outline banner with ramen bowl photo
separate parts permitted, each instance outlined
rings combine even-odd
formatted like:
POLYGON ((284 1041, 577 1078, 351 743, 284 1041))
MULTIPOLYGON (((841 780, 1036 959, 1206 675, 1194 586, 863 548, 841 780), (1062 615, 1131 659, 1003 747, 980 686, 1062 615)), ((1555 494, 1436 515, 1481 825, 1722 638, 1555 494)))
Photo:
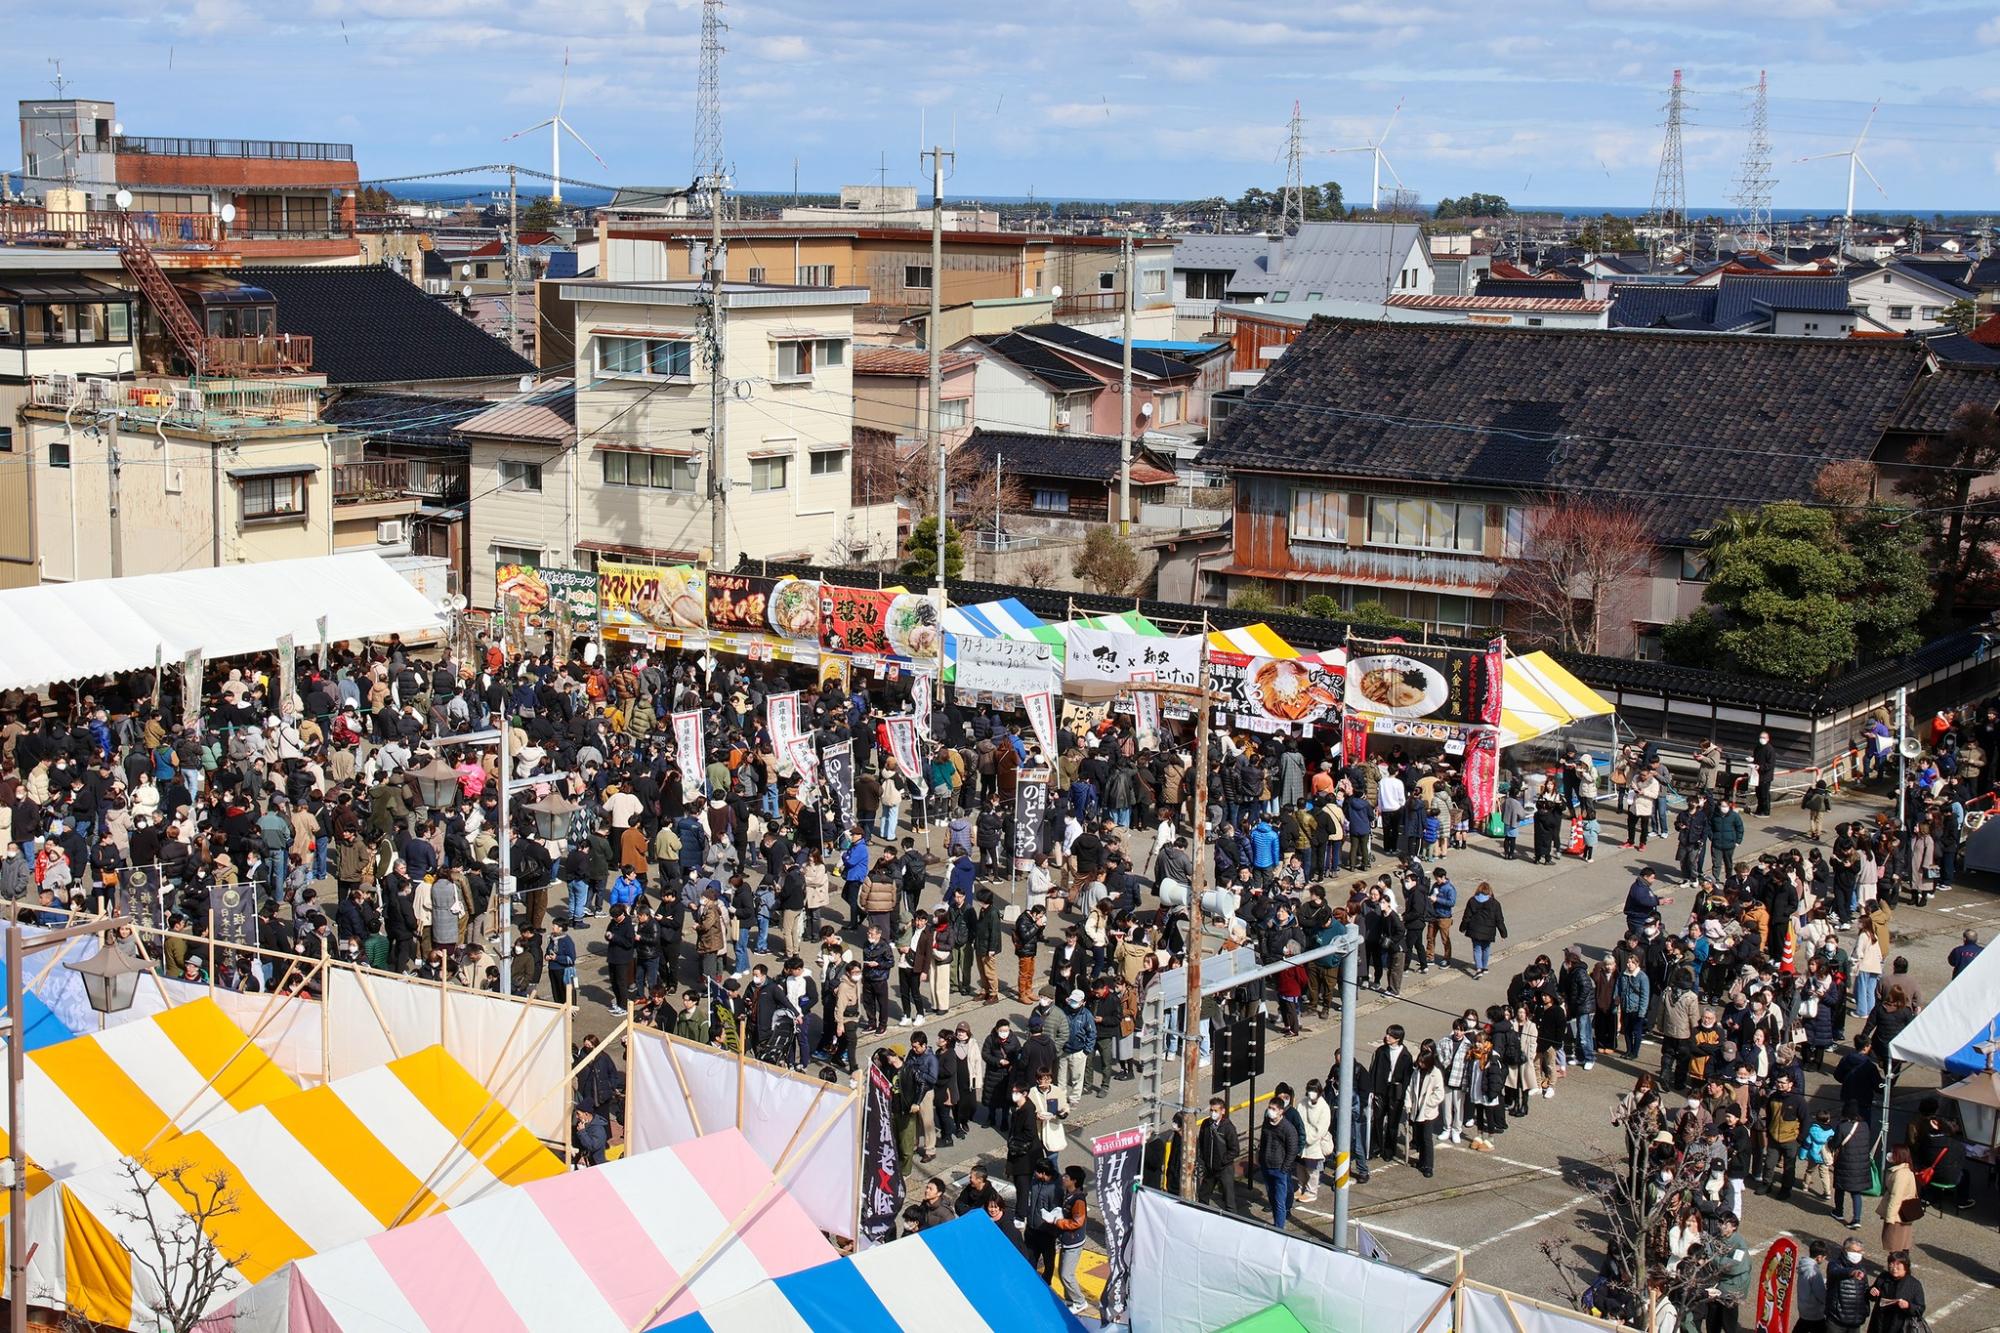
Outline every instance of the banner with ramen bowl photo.
POLYGON ((1502 685, 1497 656, 1481 649, 1349 639, 1344 698, 1349 712, 1377 717, 1477 726, 1497 716, 1502 685))

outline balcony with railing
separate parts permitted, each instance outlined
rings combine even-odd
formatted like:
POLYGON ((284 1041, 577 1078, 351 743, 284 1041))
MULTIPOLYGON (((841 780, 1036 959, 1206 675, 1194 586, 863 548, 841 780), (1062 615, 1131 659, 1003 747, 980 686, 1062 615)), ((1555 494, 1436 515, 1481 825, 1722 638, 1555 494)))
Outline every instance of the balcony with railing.
POLYGON ((1508 570, 1504 563, 1477 555, 1432 551, 1355 547, 1329 542, 1293 540, 1287 548, 1295 567, 1291 577, 1328 577, 1386 587, 1493 596, 1508 570))
POLYGON ((246 337, 208 336, 203 343, 207 356, 207 369, 214 374, 302 373, 310 370, 313 363, 313 338, 309 335, 277 334, 246 337))
POLYGON ((413 498, 431 504, 446 505, 463 503, 468 494, 468 475, 464 460, 398 458, 394 459, 369 459, 337 464, 333 467, 333 496, 336 503, 359 504, 413 498))
POLYGON ((114 417, 150 430, 156 424, 214 433, 292 425, 312 425, 319 420, 320 390, 313 386, 232 380, 207 380, 198 387, 185 380, 142 376, 130 380, 59 373, 31 378, 28 407, 93 416, 114 417))
POLYGON ((232 139, 185 138, 150 136, 117 136, 114 141, 114 151, 121 154, 152 156, 187 157, 248 158, 301 161, 354 162, 354 149, 352 144, 232 139))
MULTIPOLYGON (((1117 291, 1099 291, 1077 294, 1066 294, 1054 301, 1053 316, 1057 322, 1078 323, 1092 323, 1120 318, 1124 308, 1124 294, 1117 291)), ((1157 295, 1140 295, 1135 302, 1135 312, 1150 310, 1162 304, 1164 299, 1157 295)))
POLYGON ((0 206, 0 243, 63 246, 90 244, 117 246, 136 243, 163 250, 194 248, 214 249, 224 241, 225 229, 221 219, 211 214, 140 211, 68 211, 25 205, 0 206))

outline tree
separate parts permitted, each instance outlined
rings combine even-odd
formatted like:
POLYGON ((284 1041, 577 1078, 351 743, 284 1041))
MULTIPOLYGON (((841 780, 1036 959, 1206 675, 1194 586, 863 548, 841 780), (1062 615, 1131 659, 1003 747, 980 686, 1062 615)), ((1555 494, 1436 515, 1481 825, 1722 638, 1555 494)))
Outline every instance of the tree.
POLYGON ((1345 614, 1346 620, 1352 625, 1368 629, 1394 631, 1400 633, 1420 632, 1425 628, 1421 622, 1393 613, 1378 599, 1366 599, 1355 603, 1345 614))
MULTIPOLYGON (((937 521, 935 517, 926 517, 914 524, 905 547, 905 557, 899 572, 906 580, 935 580, 938 568, 937 521)), ((958 577, 963 568, 964 556, 958 527, 947 519, 945 526, 944 570, 946 578, 958 577)))
POLYGON ((1278 609, 1277 603, 1265 592, 1259 588, 1252 587, 1237 592, 1230 597, 1229 604, 1231 609, 1252 614, 1270 614, 1278 609))
POLYGON ((1968 334, 1981 320, 1974 301, 1968 299, 1959 299, 1946 306, 1939 317, 1941 322, 1961 334, 1968 334))
POLYGON ((212 1238, 215 1222, 240 1212, 240 1197, 228 1172, 219 1168, 202 1173, 186 1160, 156 1170, 137 1158, 120 1159, 134 1203, 115 1209, 117 1216, 134 1225, 140 1242, 127 1252, 136 1278, 134 1293, 151 1293, 132 1310, 138 1325, 182 1333, 226 1327, 207 1313, 234 1281, 235 1273, 250 1257, 247 1252, 224 1252, 212 1238))
POLYGON ((1102 593, 1110 595, 1124 595, 1132 591, 1140 576, 1141 562, 1136 549, 1109 525, 1091 528, 1083 545, 1072 558, 1071 571, 1074 576, 1085 581, 1102 593))
MULTIPOLYGON (((1347 216, 1343 190, 1339 182, 1329 181, 1319 184, 1303 185, 1301 191, 1302 212, 1307 221, 1336 220, 1347 216)), ((1250 187, 1230 206, 1243 221, 1253 219, 1275 222, 1283 213, 1283 192, 1250 187)))
MULTIPOLYGON (((1030 498, 1017 474, 1006 471, 1003 458, 997 486, 993 459, 961 446, 948 455, 946 483, 949 518, 966 532, 990 529, 995 515, 1025 510, 1030 498)), ((897 465, 893 447, 887 451, 892 475, 885 479, 878 473, 875 480, 887 482, 894 490, 877 489, 876 495, 898 494, 916 520, 932 515, 937 507, 935 454, 925 449, 911 465, 897 465)))
POLYGON ((1929 528, 1929 557, 1934 579, 1937 613, 1952 619, 1972 585, 1993 583, 1997 570, 1991 546, 2000 535, 2000 503, 1990 500, 1972 503, 1972 486, 2000 467, 2000 410, 1973 405, 1962 410, 1946 435, 1925 439, 1909 451, 1910 473, 1898 487, 1929 528))
POLYGON ((1709 540, 1710 580, 1703 596, 1708 622, 1684 623, 1664 640, 1676 657, 1706 640, 1713 643, 1713 656, 1690 664, 1721 665, 1754 674, 1804 681, 1817 680, 1854 661, 1857 655, 1856 608, 1851 599, 1863 576, 1860 560, 1845 548, 1832 512, 1792 501, 1768 505, 1712 534, 1709 540))
POLYGON ((1441 219, 1468 217, 1506 217, 1511 211, 1510 205, 1504 197, 1492 194, 1473 193, 1459 198, 1444 198, 1439 201, 1434 211, 1434 217, 1441 219))
POLYGON ((1920 543, 1911 540, 1909 510, 1875 502, 1841 515, 1840 526, 1843 542, 1860 563, 1861 579, 1848 598, 1855 609, 1861 649, 1867 657, 1890 657, 1912 651, 1924 641, 1920 626, 1934 607, 1931 572, 1920 543))
POLYGON ((541 196, 530 201, 519 213, 519 226, 525 230, 546 230, 558 224, 562 219, 562 211, 551 197, 541 196))
POLYGON ((1640 247, 1632 221, 1606 213, 1599 218, 1586 221, 1578 233, 1577 243, 1584 249, 1595 252, 1636 250, 1640 247))
POLYGON ((1648 573, 1655 549, 1642 518, 1630 507, 1586 502, 1560 502, 1540 507, 1529 514, 1521 558, 1512 562, 1501 586, 1500 597, 1525 609, 1532 630, 1569 652, 1598 653, 1606 624, 1623 617, 1642 577, 1648 573))
POLYGON ((1641 1133, 1628 1135, 1626 1161, 1578 1162, 1565 1173, 1565 1181, 1590 1201, 1573 1216, 1603 1248, 1603 1262, 1579 1261, 1576 1237, 1568 1230, 1557 1230, 1537 1242, 1537 1248, 1555 1271, 1559 1289, 1574 1309, 1587 1309, 1586 1292, 1600 1272, 1625 1274, 1627 1294, 1633 1302, 1628 1323, 1640 1328, 1651 1327, 1648 1293, 1649 1278, 1660 1283, 1662 1295, 1681 1311, 1692 1309, 1716 1277, 1716 1267, 1704 1248, 1699 1245, 1677 1264, 1665 1265, 1667 1232, 1675 1220, 1699 1203, 1706 1157, 1690 1153, 1687 1164, 1675 1169, 1646 1161, 1651 1121, 1641 1133))

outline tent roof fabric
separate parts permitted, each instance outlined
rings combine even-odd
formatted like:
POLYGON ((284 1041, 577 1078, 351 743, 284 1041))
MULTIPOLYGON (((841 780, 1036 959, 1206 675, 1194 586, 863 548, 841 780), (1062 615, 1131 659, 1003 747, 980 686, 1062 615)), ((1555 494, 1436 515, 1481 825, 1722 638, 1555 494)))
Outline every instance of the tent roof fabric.
POLYGON ((1948 1072, 1956 1078, 1966 1078, 1986 1070, 1988 1058, 1972 1047, 2000 1036, 2000 947, 1988 946, 1953 980, 1949 982, 1891 1043, 1894 1057, 1948 1072))
POLYGON ((117 1027, 28 1051, 22 1093, 24 1116, 33 1126, 29 1191, 36 1194, 48 1184, 141 1151, 157 1138, 193 1130, 300 1090, 211 999, 205 998, 117 1027))
POLYGON ((1082 1326, 989 1218, 978 1212, 858 1254, 758 1285, 731 1299, 656 1328, 657 1333, 909 1333, 944 1328, 967 1333, 1080 1333, 1082 1326))
MULTIPOLYGON (((218 1119, 197 1131, 163 1138, 143 1159, 154 1174, 185 1167, 186 1189, 204 1194, 218 1178, 235 1197, 235 1209, 210 1213, 203 1229, 232 1269, 212 1305, 219 1305, 288 1264, 506 1188, 563 1174, 563 1163, 531 1136, 443 1047, 431 1047, 394 1061, 218 1119)), ((37 1247, 28 1278, 38 1301, 78 1307, 87 1319, 114 1327, 152 1327, 160 1295, 154 1278, 134 1256, 159 1260, 131 1213, 140 1210, 126 1157, 63 1180, 30 1202, 29 1239, 37 1247)), ((163 1228, 200 1209, 200 1200, 163 1177, 145 1196, 163 1228)))
MULTIPOLYGON (((68 1040, 75 1035, 71 1030, 38 995, 31 985, 23 983, 23 1030, 26 1035, 25 1049, 32 1052, 46 1046, 68 1040)), ((5 1013, 6 971, 4 964, 0 964, 0 1013, 5 1013)))
POLYGON ((1299 657, 1299 652, 1267 625, 1260 623, 1229 630, 1216 630, 1209 633, 1208 640, 1210 648, 1216 651, 1255 657, 1265 657, 1289 659, 1299 657))
POLYGON ((440 630, 443 615, 378 555, 363 553, 0 590, 0 689, 26 688, 173 663, 197 648, 210 660, 275 649, 279 637, 289 634, 301 649, 319 642, 318 617, 325 616, 329 641, 440 630))
POLYGON ((1505 662, 1500 744, 1503 748, 1527 741, 1569 725, 1582 718, 1612 714, 1614 707, 1543 652, 1537 651, 1521 656, 1509 656, 1505 662))
POLYGON ((1038 637, 1035 631, 1045 628, 1045 622, 1016 598, 1008 598, 990 602, 963 606, 947 605, 941 622, 945 631, 945 680, 955 680, 957 638, 961 635, 984 638, 1025 640, 1038 637))
POLYGON ((1286 1305, 1279 1302, 1258 1313, 1232 1323, 1216 1333, 1307 1333, 1306 1327, 1286 1305))
MULTIPOLYGON (((769 1185, 773 1175, 741 1132, 731 1128, 694 1140, 507 1190, 437 1217, 304 1258, 234 1303, 235 1333, 333 1333, 337 1330, 479 1329, 497 1333, 560 1328, 569 1333, 622 1333, 649 1320, 654 1308, 769 1185)), ((701 1269, 659 1318, 671 1321, 763 1283, 831 1261, 836 1253, 788 1194, 779 1189, 701 1269)))

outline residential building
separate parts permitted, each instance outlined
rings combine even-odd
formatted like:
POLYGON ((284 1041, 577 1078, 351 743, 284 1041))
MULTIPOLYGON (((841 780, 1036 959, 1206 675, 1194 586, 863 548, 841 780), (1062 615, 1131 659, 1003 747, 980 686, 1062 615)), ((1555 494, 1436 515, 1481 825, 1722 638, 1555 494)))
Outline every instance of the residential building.
POLYGON ((468 532, 462 555, 469 600, 475 607, 497 608, 496 567, 507 564, 574 566, 578 490, 576 394, 565 391, 563 386, 544 386, 530 395, 496 404, 454 427, 468 447, 471 495, 468 532))
POLYGON ((1374 599, 1442 633, 1525 627, 1505 585, 1529 538, 1532 511, 1542 503, 1611 504, 1637 512, 1657 546, 1648 577, 1637 579, 1606 612, 1605 653, 1651 653, 1660 627, 1697 606, 1702 592, 1698 534, 1728 510, 1784 499, 1811 500, 1820 471, 1833 462, 1873 460, 1913 386, 1934 374, 1921 344, 1904 341, 1482 327, 1316 320, 1305 328, 1203 452, 1202 461, 1231 469, 1236 495, 1231 557, 1204 568, 1202 596, 1216 601, 1253 587, 1287 606, 1322 592, 1344 603, 1374 599))
POLYGON ((1436 269, 1421 227, 1410 222, 1307 222, 1293 235, 1206 235, 1183 237, 1174 249, 1172 296, 1177 317, 1198 322, 1210 318, 1219 303, 1261 301, 1274 305, 1322 299, 1380 303, 1395 294, 1426 295, 1436 291, 1436 269))
POLYGON ((1467 323, 1494 326, 1569 328, 1606 328, 1610 301, 1589 299, 1533 296, 1495 296, 1482 291, 1474 295, 1415 294, 1401 293, 1391 294, 1383 304, 1383 318, 1392 322, 1467 323))
POLYGON ((84 99, 30 99, 18 103, 26 191, 54 214, 126 212, 150 221, 168 236, 212 217, 226 251, 252 263, 353 264, 361 250, 355 235, 355 204, 359 175, 351 144, 127 135, 117 118, 115 102, 84 99))
POLYGON ((1863 327, 1898 333, 1924 332, 1942 327, 1943 312, 1957 301, 1975 301, 1980 292, 1969 284, 1971 266, 1964 256, 1944 259, 1896 258, 1883 265, 1850 267, 1845 274, 1852 304, 1863 319, 1863 327))
MULTIPOLYGON (((973 431, 961 448, 979 459, 984 473, 998 472, 1013 500, 1002 505, 1002 522, 1011 530, 1036 529, 1082 536, 1089 528, 1116 520, 1121 465, 1120 442, 1116 437, 995 430, 982 427, 973 431)), ((1132 446, 1129 491, 1131 502, 1129 521, 1139 522, 1143 505, 1163 502, 1176 478, 1171 460, 1136 440, 1132 446)))
POLYGON ((1728 274, 1716 281, 1675 285, 1655 283, 1623 283, 1612 286, 1610 327, 1831 338, 1849 337, 1862 321, 1848 281, 1836 276, 1804 277, 1783 275, 1728 274))
POLYGON ((54 374, 34 381, 15 425, 15 448, 7 461, 30 476, 24 552, 16 532, 0 562, 8 586, 165 572, 333 553, 333 504, 327 475, 332 463, 331 429, 318 419, 318 389, 308 385, 224 380, 193 390, 181 382, 142 378, 113 383, 54 374))
MULTIPOLYGON (((700 283, 684 281, 625 282, 605 279, 563 283, 559 294, 575 308, 577 449, 573 557, 587 567, 599 556, 645 560, 691 560, 712 549, 711 371, 697 349, 711 295, 700 283)), ((869 293, 860 288, 728 283, 722 292, 723 367, 735 389, 723 399, 730 558, 870 559, 893 551, 897 522, 892 494, 875 504, 856 506, 852 488, 853 320, 869 293)))
MULTIPOLYGON (((1036 432, 1061 431, 1119 436, 1123 353, 1120 343, 1060 324, 1031 325, 1013 333, 975 338, 955 350, 976 352, 980 359, 975 379, 974 408, 979 425, 1014 427, 1036 432)), ((1133 349, 1132 432, 1206 422, 1208 397, 1202 369, 1160 352, 1142 349, 1135 338, 1133 349)))
MULTIPOLYGON (((919 208, 916 186, 873 185, 851 185, 840 188, 838 205, 794 205, 780 209, 780 220, 790 223, 825 223, 842 224, 861 221, 870 226, 930 227, 933 213, 928 205, 919 208)), ((941 226, 948 231, 971 230, 1000 231, 1000 214, 994 210, 948 206, 941 210, 941 226)))
MULTIPOLYGON (((902 439, 927 439, 931 424, 929 409, 928 353, 924 350, 904 347, 856 346, 854 354, 854 419, 856 427, 883 431, 902 439)), ((975 418, 974 401, 978 356, 948 350, 940 355, 939 431, 948 448, 958 446, 970 432, 975 418)))

